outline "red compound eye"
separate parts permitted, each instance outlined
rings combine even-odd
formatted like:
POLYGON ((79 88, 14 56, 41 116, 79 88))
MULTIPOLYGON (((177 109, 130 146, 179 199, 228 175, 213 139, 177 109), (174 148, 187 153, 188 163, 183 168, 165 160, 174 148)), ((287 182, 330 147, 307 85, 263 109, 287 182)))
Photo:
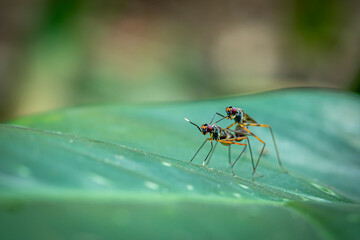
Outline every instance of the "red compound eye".
POLYGON ((207 126, 207 130, 208 132, 212 131, 213 127, 210 125, 207 126))
POLYGON ((233 114, 237 113, 237 109, 236 108, 232 108, 232 112, 233 114))

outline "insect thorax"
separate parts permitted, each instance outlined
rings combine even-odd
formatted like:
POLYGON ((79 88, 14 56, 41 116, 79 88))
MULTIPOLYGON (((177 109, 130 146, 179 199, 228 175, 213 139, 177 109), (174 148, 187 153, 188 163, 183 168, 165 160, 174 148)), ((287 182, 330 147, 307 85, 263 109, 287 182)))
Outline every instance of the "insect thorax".
POLYGON ((218 126, 214 125, 213 124, 212 138, 216 140, 220 139, 220 136, 221 130, 218 126))
POLYGON ((241 110, 237 110, 239 111, 235 114, 234 120, 238 123, 243 123, 243 112, 241 110))

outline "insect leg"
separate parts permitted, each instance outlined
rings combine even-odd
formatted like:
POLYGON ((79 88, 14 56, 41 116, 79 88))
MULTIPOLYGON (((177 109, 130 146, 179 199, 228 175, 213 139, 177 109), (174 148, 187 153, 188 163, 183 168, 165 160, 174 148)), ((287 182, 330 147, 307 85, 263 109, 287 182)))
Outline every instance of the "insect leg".
POLYGON ((231 145, 229 145, 229 161, 230 167, 232 165, 231 160, 231 145))
POLYGON ((228 144, 232 144, 244 146, 247 144, 235 142, 231 140, 216 140, 219 142, 228 144))
POLYGON ((266 143, 258 137, 245 127, 241 124, 239 122, 239 126, 243 128, 245 130, 250 134, 253 136, 263 144, 263 146, 258 159, 254 168, 252 176, 253 175, 254 177, 255 172, 260 160, 266 145, 266 143))
MULTIPOLYGON (((248 144, 251 157, 251 158, 253 169, 255 169, 255 167, 253 157, 252 151, 249 138, 246 139, 248 144)), ((261 177, 262 177, 264 176, 256 171, 257 174, 261 177)))
POLYGON ((231 169, 234 176, 235 176, 235 174, 233 168, 236 163, 240 157, 241 157, 247 146, 246 143, 243 149, 233 164, 232 163, 231 169))
POLYGON ((226 129, 230 129, 232 127, 237 123, 235 121, 234 123, 227 127, 226 129))
POLYGON ((251 157, 252 165, 254 171, 255 167, 253 157, 252 151, 249 139, 248 138, 246 139, 248 144, 251 157))
POLYGON ((191 159, 189 162, 191 163, 198 153, 202 148, 207 141, 211 139, 205 139, 205 140, 195 154, 191 159))
POLYGON ((215 124, 225 119, 227 119, 227 117, 219 113, 215 113, 218 115, 222 117, 222 118, 216 121, 215 124))
MULTIPOLYGON (((232 144, 244 146, 243 150, 241 152, 233 164, 231 164, 231 169, 234 176, 235 176, 235 174, 233 168, 236 163, 241 156, 245 150, 247 146, 246 144, 234 142, 235 141, 225 140, 218 140, 221 142, 229 144, 232 144)), ((245 138, 240 138, 243 139, 245 138)))
POLYGON ((210 142, 211 140, 211 148, 209 152, 203 162, 202 166, 204 166, 206 161, 213 149, 213 141, 211 138, 210 142))
POLYGON ((224 118, 228 118, 227 117, 217 112, 216 114, 224 118))
MULTIPOLYGON (((227 139, 229 141, 239 141, 245 139, 246 139, 248 144, 251 157, 252 164, 253 170, 253 174, 256 173, 260 176, 263 177, 263 175, 257 172, 256 169, 257 165, 256 165, 256 167, 254 163, 252 151, 249 138, 247 137, 239 137, 235 138, 227 139)), ((259 157, 260 160, 261 157, 261 154, 259 157)), ((258 165, 259 160, 258 161, 257 163, 258 165)), ((232 143, 235 144, 237 143, 232 143)))
POLYGON ((219 142, 216 142, 213 149, 211 154, 208 160, 205 165, 206 167, 208 165, 210 161, 215 150, 218 143, 219 142))
MULTIPOLYGON (((232 139, 232 141, 230 140, 217 140, 220 142, 228 144, 233 144, 238 145, 245 146, 244 148, 238 157, 232 165, 231 163, 231 169, 234 176, 235 174, 233 170, 233 168, 235 164, 240 157, 243 153, 246 148, 247 145, 243 143, 234 142, 232 139)), ((240 138, 243 139, 245 138, 240 138)), ((230 159, 228 160, 231 161, 230 159)), ((230 155, 228 156, 230 157, 230 155)))
POLYGON ((271 134, 275 149, 276 152, 279 165, 284 172, 288 173, 288 171, 284 168, 280 159, 279 151, 278 150, 274 135, 272 129, 270 125, 262 124, 245 123, 242 125, 247 126, 251 126, 264 127, 269 128, 271 134))

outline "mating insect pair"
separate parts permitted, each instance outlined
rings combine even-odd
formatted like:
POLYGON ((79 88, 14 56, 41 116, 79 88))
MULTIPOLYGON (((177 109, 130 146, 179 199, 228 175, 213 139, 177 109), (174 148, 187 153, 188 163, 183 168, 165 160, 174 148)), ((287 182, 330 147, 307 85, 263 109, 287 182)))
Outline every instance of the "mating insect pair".
POLYGON ((248 145, 249 147, 253 170, 252 177, 253 181, 255 172, 265 148, 266 143, 248 129, 249 126, 262 127, 269 128, 271 133, 272 137, 278 160, 279 166, 286 172, 282 165, 272 129, 270 125, 263 124, 259 124, 252 118, 241 109, 230 106, 226 108, 227 117, 219 113, 214 114, 212 119, 209 124, 204 124, 200 127, 186 118, 184 119, 198 128, 200 132, 204 134, 210 133, 210 138, 207 138, 200 147, 190 161, 191 163, 193 160, 208 140, 211 142, 211 148, 209 152, 205 158, 202 165, 204 166, 206 162, 209 162, 214 152, 216 147, 219 142, 224 145, 229 146, 229 162, 233 175, 235 175, 233 168, 236 163, 240 158, 248 145), (255 165, 252 152, 248 136, 252 136, 263 144, 261 151, 255 165), (236 145, 245 146, 241 152, 234 162, 235 163, 231 163, 231 145, 236 145), (229 126, 225 129, 220 127, 215 124, 225 119, 234 120, 234 123, 229 126), (212 125, 212 123, 216 115, 223 117, 212 125), (236 126, 235 130, 231 130, 231 129, 235 124, 236 126), (240 142, 246 140, 247 144, 240 142), (215 146, 213 145, 213 141, 216 141, 215 146))

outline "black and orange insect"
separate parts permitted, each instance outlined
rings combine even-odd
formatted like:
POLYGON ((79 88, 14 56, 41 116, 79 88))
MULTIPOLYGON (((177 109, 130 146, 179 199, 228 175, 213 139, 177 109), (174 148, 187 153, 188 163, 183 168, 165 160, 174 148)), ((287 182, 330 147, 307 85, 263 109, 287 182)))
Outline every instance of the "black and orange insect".
POLYGON ((232 127, 236 124, 237 124, 235 131, 245 131, 250 135, 254 137, 263 144, 259 157, 256 163, 254 168, 254 172, 255 172, 260 160, 265 148, 266 143, 248 129, 249 126, 260 127, 265 127, 269 129, 271 134, 275 149, 279 165, 283 171, 287 172, 287 170, 283 167, 281 162, 279 153, 271 126, 266 124, 260 124, 256 122, 256 121, 243 111, 243 109, 230 106, 228 106, 225 110, 227 114, 227 116, 223 116, 223 115, 219 113, 215 113, 218 115, 222 117, 224 117, 216 122, 216 123, 224 119, 234 120, 234 123, 228 126, 226 129, 230 129, 232 127))
POLYGON ((208 163, 210 161, 211 157, 214 152, 216 147, 219 142, 224 145, 229 147, 229 162, 233 175, 235 175, 233 168, 236 163, 242 155, 247 147, 248 145, 251 157, 253 169, 253 178, 254 180, 255 167, 252 154, 250 143, 248 137, 249 133, 243 130, 239 131, 235 131, 230 129, 224 129, 212 123, 214 118, 217 115, 215 114, 213 118, 209 124, 204 124, 200 127, 196 124, 185 118, 184 119, 191 124, 197 127, 202 134, 205 135, 210 132, 210 138, 205 139, 203 143, 192 158, 191 158, 190 162, 194 161, 193 160, 208 140, 211 142, 211 148, 204 160, 202 166, 204 166, 209 157, 208 163), (236 145, 245 146, 241 152, 234 162, 235 163, 231 163, 231 145, 236 145), (247 144, 240 142, 244 140, 247 140, 247 144), (216 141, 215 146, 213 145, 213 141, 216 141))

